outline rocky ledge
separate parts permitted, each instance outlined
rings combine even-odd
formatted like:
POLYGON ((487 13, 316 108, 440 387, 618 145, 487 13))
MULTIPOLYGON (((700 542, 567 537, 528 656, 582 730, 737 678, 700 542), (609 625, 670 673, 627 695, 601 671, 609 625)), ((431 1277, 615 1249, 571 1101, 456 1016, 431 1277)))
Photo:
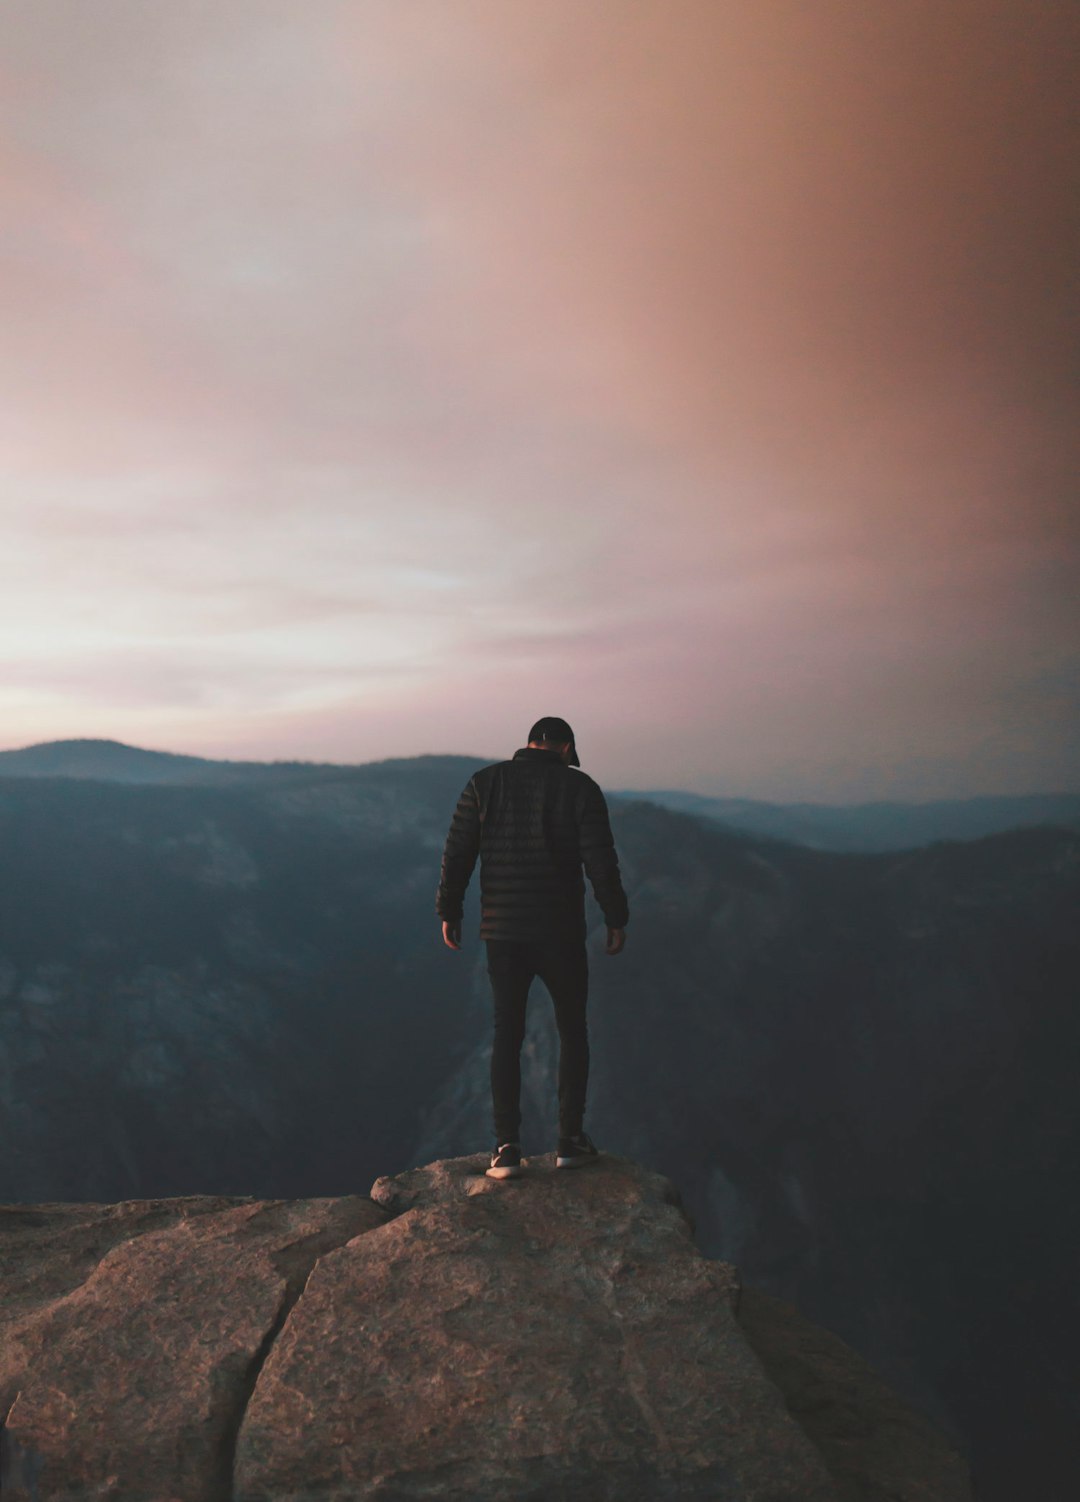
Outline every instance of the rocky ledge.
POLYGON ((606 1155, 579 1171, 556 1172, 552 1158, 532 1159, 519 1180, 489 1180, 484 1157, 450 1159, 377 1181, 370 1195, 290 1201, 197 1196, 116 1204, 0 1205, 0 1492, 5 1502, 390 1502, 604 1502, 728 1499, 748 1502, 968 1502, 967 1469, 930 1424, 907 1408, 848 1347, 780 1301, 741 1285, 736 1268, 701 1256, 674 1183, 626 1159, 606 1155))

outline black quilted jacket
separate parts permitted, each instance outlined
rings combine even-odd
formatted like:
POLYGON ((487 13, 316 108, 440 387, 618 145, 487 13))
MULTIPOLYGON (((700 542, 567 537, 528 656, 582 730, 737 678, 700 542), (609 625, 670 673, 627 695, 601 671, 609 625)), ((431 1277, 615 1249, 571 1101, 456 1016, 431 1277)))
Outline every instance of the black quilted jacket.
POLYGON ((481 859, 481 939, 582 938, 586 936, 584 868, 608 926, 622 928, 628 923, 628 905, 621 881, 606 802, 598 784, 580 769, 567 766, 556 751, 527 747, 517 750, 512 759, 484 767, 471 778, 461 794, 446 841, 435 910, 444 921, 461 919, 465 892, 477 858, 481 859))

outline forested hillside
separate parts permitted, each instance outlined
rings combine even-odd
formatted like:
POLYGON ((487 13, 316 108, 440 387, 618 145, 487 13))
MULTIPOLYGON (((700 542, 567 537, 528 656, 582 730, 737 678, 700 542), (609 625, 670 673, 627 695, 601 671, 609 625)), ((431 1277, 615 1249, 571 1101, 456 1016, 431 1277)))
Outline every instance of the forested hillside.
MULTIPOLYGON (((681 1185, 703 1248, 837 1332, 955 1436, 972 1457, 980 1497, 1013 1497, 1035 1454, 1066 1477, 1079 1329, 1071 1249, 1077 1244, 1075 1062, 1080 1035, 1080 835, 1043 827, 896 854, 838 855, 756 838, 640 801, 611 799, 612 821, 632 914, 623 955, 601 953, 601 915, 589 896, 592 1068, 587 1126, 600 1145, 658 1168, 681 1185)), ((433 905, 442 844, 457 795, 475 764, 464 758, 424 757, 351 769, 311 768, 219 786, 137 785, 62 777, 0 779, 0 1201, 114 1200, 199 1193, 294 1197, 365 1192, 377 1175, 489 1146, 489 1000, 473 878, 461 954, 444 947, 433 905)), ((556 1041, 545 992, 536 982, 524 1063, 526 1154, 553 1147, 556 1041)))

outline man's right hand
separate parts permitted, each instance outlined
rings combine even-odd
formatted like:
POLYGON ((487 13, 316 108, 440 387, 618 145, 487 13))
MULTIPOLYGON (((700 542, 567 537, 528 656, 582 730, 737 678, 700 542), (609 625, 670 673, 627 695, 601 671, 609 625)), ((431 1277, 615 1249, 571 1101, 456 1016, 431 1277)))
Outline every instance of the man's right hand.
POLYGON ((625 943, 625 929, 608 927, 605 954, 615 955, 621 952, 625 943))

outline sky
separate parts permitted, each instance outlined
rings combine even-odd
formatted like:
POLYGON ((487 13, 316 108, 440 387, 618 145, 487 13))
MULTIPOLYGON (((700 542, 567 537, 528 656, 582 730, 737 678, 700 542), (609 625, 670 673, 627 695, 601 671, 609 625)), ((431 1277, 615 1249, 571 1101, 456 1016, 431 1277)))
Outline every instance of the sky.
POLYGON ((830 803, 1080 790, 1080 535, 1076 475, 1076 6, 1061 0, 232 0, 4 0, 0 29, 0 749, 84 736, 215 757, 358 762, 431 753, 506 758, 542 714, 570 720, 584 768, 604 786, 830 803))

